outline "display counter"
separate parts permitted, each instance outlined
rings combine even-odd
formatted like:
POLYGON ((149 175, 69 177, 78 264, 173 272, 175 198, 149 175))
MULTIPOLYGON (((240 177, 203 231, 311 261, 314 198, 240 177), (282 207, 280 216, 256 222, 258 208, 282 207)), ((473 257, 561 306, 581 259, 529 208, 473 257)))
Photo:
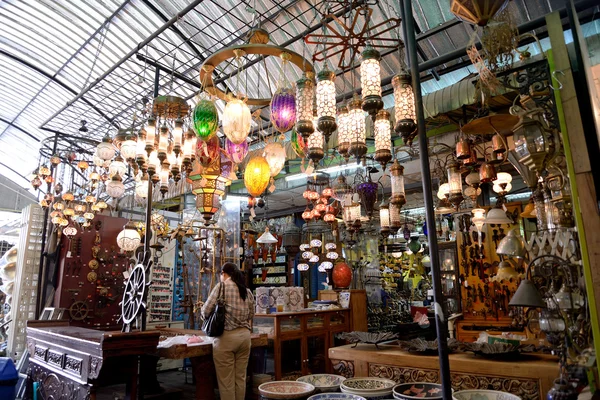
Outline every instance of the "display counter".
MULTIPOLYGON (((532 399, 545 399, 546 394, 559 374, 558 360, 554 357, 545 355, 522 355, 516 360, 504 361, 485 359, 470 353, 457 353, 449 355, 452 386, 455 391, 473 389, 490 389, 503 391, 515 394, 525 400, 532 399)), ((440 382, 438 355, 428 356, 411 354, 391 345, 379 345, 379 351, 374 345, 360 344, 355 347, 346 345, 329 349, 329 358, 335 373, 348 377, 380 377, 394 380, 399 383, 410 382, 440 382)))
POLYGON ((254 318, 254 333, 268 334, 269 344, 263 356, 264 360, 257 365, 257 372, 273 376, 275 380, 288 379, 294 379, 302 375, 331 372, 331 366, 327 353, 328 348, 343 343, 334 337, 336 333, 350 331, 350 309, 316 310, 307 310, 295 312, 285 312, 269 314, 256 314, 254 318))

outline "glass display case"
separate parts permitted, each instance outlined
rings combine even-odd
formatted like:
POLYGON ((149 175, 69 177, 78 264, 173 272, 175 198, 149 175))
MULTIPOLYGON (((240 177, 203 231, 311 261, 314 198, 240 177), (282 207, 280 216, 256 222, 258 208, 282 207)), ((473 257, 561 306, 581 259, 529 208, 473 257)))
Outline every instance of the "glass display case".
POLYGON ((461 312, 460 291, 459 281, 457 249, 455 241, 449 241, 447 242, 438 242, 438 246, 440 265, 442 292, 444 299, 443 307, 446 317, 461 312))

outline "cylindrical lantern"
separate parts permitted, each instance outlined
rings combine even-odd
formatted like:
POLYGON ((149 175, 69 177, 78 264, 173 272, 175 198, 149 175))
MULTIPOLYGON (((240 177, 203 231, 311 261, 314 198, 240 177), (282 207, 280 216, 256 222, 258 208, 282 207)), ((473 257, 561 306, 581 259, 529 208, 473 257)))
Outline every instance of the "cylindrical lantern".
POLYGON ((169 144, 169 137, 170 139, 169 129, 166 124, 162 124, 164 125, 160 129, 160 134, 158 144, 158 158, 162 163, 167 157, 168 150, 169 144))
POLYGON ((315 128, 313 124, 313 109, 314 89, 314 85, 313 81, 304 76, 296 82, 296 104, 297 108, 296 117, 296 129, 305 140, 314 132, 315 128))
POLYGON ((455 147, 456 151, 456 155, 457 159, 462 160, 468 159, 471 155, 471 145, 469 141, 463 137, 461 136, 455 147))
POLYGON ((460 171, 458 162, 454 161, 449 164, 447 171, 449 190, 449 195, 448 200, 458 209, 460 204, 463 200, 462 185, 462 177, 460 171))
POLYGON ((480 179, 480 183, 488 183, 496 180, 497 178, 495 167, 491 164, 487 162, 483 162, 479 170, 480 179))
POLYGON ((348 150, 350 146, 349 125, 349 119, 348 110, 347 106, 341 106, 338 108, 337 127, 337 133, 338 145, 337 150, 339 154, 348 159, 348 150))
POLYGON ((296 122, 296 101, 294 93, 291 88, 284 87, 277 89, 273 96, 270 104, 271 120, 276 130, 282 133, 290 131, 296 122))
POLYGON ((226 137, 234 143, 239 144, 246 140, 251 128, 251 115, 250 110, 246 103, 240 99, 234 98, 227 103, 223 113, 223 130, 226 137))
POLYGON ((158 158, 156 149, 150 153, 150 155, 148 158, 148 174, 151 176, 159 172, 160 170, 160 161, 158 158))
POLYGON ((175 125, 172 133, 173 139, 173 152, 178 156, 182 149, 183 139, 183 121, 180 117, 175 120, 175 125))
POLYGON ((366 138, 366 127, 365 116, 361 106, 360 98, 355 98, 349 102, 348 107, 349 134, 350 140, 350 145, 348 151, 348 153, 358 159, 363 157, 367 153, 366 138))
POLYGON ((377 113, 374 125, 375 151, 374 159, 379 162, 384 170, 385 170, 387 163, 392 160, 391 147, 391 125, 389 120, 390 116, 389 112, 382 110, 377 113))
POLYGON ((360 68, 361 78, 362 100, 362 109, 370 114, 374 118, 378 111, 383 108, 383 103, 381 94, 381 83, 380 64, 381 56, 379 52, 371 47, 367 47, 362 53, 362 60, 360 68))
POLYGON ((404 183, 404 168, 396 159, 390 168, 391 188, 392 192, 390 200, 390 203, 396 206, 400 209, 406 202, 405 190, 404 183))
POLYGON ((275 177, 283 168, 285 164, 286 157, 286 153, 284 147, 278 142, 271 142, 265 146, 263 154, 269 165, 270 169, 270 176, 275 177))
POLYGON ((396 124, 395 131, 401 135, 406 145, 410 145, 415 134, 416 128, 416 124, 415 103, 414 94, 411 82, 411 76, 407 73, 402 73, 393 77, 392 83, 394 90, 394 101, 396 124))
POLYGON ((264 157, 260 156, 255 156, 250 159, 245 168, 244 175, 244 183, 249 194, 254 197, 259 197, 268 186, 270 179, 270 168, 268 163, 264 157))
POLYGON ((156 138, 156 118, 152 115, 148 118, 145 130, 146 134, 145 141, 145 149, 149 157, 151 152, 155 150, 156 142, 155 144, 156 138))
POLYGON ((206 140, 216 134, 218 128, 219 120, 218 113, 214 102, 207 98, 201 98, 197 104, 193 111, 193 121, 194 131, 199 139, 206 140))
POLYGON ((319 130, 315 130, 308 139, 308 155, 311 160, 316 164, 324 157, 324 139, 323 134, 319 130))
POLYGON ((141 129, 138 135, 136 146, 136 154, 135 156, 136 162, 140 168, 144 167, 144 171, 147 166, 145 166, 147 159, 147 154, 145 150, 145 146, 146 132, 144 129, 141 129))
POLYGON ((400 207, 392 203, 389 203, 390 226, 391 233, 395 233, 402 227, 401 220, 400 207))
POLYGON ((118 234, 117 239, 117 244, 122 251, 129 252, 135 251, 139 246, 141 242, 141 238, 139 233, 136 228, 133 222, 130 222, 126 224, 123 230, 118 234))
POLYGON ((380 226, 380 233, 385 237, 389 235, 390 231, 390 223, 391 225, 390 217, 390 213, 389 206, 387 203, 384 203, 380 204, 379 212, 380 226))
POLYGON ((231 141, 227 138, 225 140, 225 151, 229 158, 236 164, 240 164, 244 159, 248 153, 248 142, 244 140, 241 144, 236 144, 231 141))
POLYGON ((336 115, 336 99, 335 74, 325 66, 325 69, 320 72, 317 76, 317 82, 316 95, 318 122, 318 129, 324 134, 326 139, 328 139, 330 134, 337 128, 335 117, 336 115))
POLYGON ((360 210, 360 203, 351 202, 350 204, 344 205, 343 210, 343 219, 347 227, 351 226, 356 220, 360 220, 361 213, 360 210))

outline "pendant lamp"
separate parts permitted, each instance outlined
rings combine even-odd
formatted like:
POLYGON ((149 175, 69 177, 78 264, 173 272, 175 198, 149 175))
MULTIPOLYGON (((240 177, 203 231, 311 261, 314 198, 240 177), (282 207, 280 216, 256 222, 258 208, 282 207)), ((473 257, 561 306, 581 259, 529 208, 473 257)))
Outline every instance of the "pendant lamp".
POLYGON ((411 77, 408 73, 404 72, 397 75, 392 79, 392 83, 394 90, 394 102, 396 122, 395 131, 402 136, 402 138, 405 144, 410 146, 416 131, 416 119, 414 94, 412 86, 411 77))
POLYGON ((350 145, 347 153, 359 159, 365 156, 368 149, 366 145, 366 125, 364 112, 361 107, 361 102, 359 98, 356 97, 348 103, 348 113, 350 145))
POLYGON ((383 103, 381 94, 381 81, 380 64, 381 56, 378 50, 368 46, 361 54, 362 60, 360 68, 361 78, 362 109, 370 115, 374 120, 376 115, 383 107, 383 103))
POLYGON ((242 100, 237 98, 232 98, 227 104, 223 113, 223 130, 226 137, 234 143, 239 144, 246 140, 251 128, 251 115, 250 110, 246 103, 242 100))
POLYGON ((326 141, 328 141, 330 135, 337 127, 335 118, 336 114, 336 99, 335 74, 327 68, 327 64, 325 67, 317 76, 316 100, 317 104, 318 128, 325 136, 326 141))
POLYGON ((297 107, 296 118, 296 131, 306 140, 313 133, 316 128, 313 123, 313 102, 315 90, 313 81, 305 75, 296 82, 296 103, 297 107))
POLYGON ((386 165, 392 160, 391 146, 391 125, 389 120, 390 116, 389 112, 382 110, 377 113, 374 125, 375 153, 374 159, 379 162, 385 172, 386 165))
POLYGON ((285 148, 278 142, 271 142, 266 145, 263 152, 263 155, 269 165, 270 171, 270 176, 275 177, 283 168, 285 164, 286 159, 286 155, 285 148))
POLYGON ((207 140, 216 134, 218 128, 219 120, 218 113, 214 102, 206 97, 200 98, 193 111, 193 126, 197 137, 203 140, 207 140))
POLYGON ((270 179, 270 166, 264 157, 260 156, 255 156, 250 159, 245 168, 244 175, 244 184, 250 195, 254 197, 259 197, 268 186, 270 179))

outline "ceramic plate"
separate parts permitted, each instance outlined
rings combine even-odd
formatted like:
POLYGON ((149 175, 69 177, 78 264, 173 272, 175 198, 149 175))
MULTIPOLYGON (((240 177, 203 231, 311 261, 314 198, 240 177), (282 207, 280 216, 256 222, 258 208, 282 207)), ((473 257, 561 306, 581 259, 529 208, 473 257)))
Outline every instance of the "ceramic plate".
POLYGON ((313 375, 309 375, 298 378, 297 381, 311 384, 316 387, 317 392, 334 392, 338 390, 342 382, 347 379, 343 376, 331 374, 315 374, 313 375))
POLYGON ((369 392, 388 391, 392 389, 396 384, 396 382, 388 379, 371 377, 365 377, 361 378, 351 378, 344 381, 341 385, 341 387, 350 390, 354 392, 369 392))
POLYGON ((436 383, 418 382, 413 383, 406 383, 398 385, 393 388, 393 394, 395 399, 407 400, 426 399, 443 399, 442 385, 436 383))

